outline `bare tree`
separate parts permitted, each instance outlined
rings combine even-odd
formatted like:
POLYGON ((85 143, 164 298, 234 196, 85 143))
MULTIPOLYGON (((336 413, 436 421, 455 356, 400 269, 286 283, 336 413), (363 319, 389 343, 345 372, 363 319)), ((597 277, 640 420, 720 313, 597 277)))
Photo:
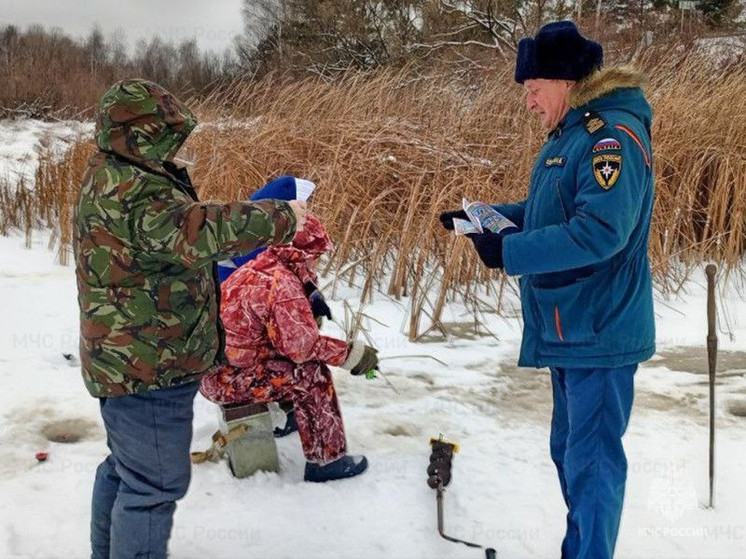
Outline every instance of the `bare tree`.
POLYGON ((526 26, 526 16, 521 14, 519 2, 502 2, 495 0, 438 0, 433 8, 428 12, 430 21, 429 32, 426 42, 411 45, 412 49, 432 51, 447 47, 451 48, 472 47, 494 50, 504 58, 508 58, 511 53, 515 51, 520 29, 526 26))
POLYGON ((423 6, 430 4, 433 0, 244 0, 245 36, 236 44, 239 57, 246 68, 268 65, 278 68, 288 67, 322 73, 342 71, 351 68, 366 69, 380 66, 409 56, 408 46, 421 40, 423 6))
POLYGON ((244 24, 244 35, 237 39, 236 48, 240 62, 249 63, 255 50, 261 45, 263 51, 273 50, 277 52, 280 62, 282 58, 283 25, 290 19, 291 3, 287 0, 243 0, 242 13, 244 24))
POLYGON ((106 42, 102 31, 99 25, 95 25, 88 36, 85 42, 84 49, 85 54, 89 61, 90 69, 91 73, 95 76, 108 59, 108 46, 106 42))
POLYGON ((113 66, 124 67, 129 63, 129 58, 127 50, 127 43, 126 36, 122 28, 117 28, 112 34, 107 43, 107 46, 109 54, 109 60, 113 66))
POLYGON ((141 40, 137 42, 135 57, 135 63, 141 74, 169 88, 173 84, 176 73, 178 56, 177 50, 170 42, 166 42, 156 36, 148 42, 141 40))

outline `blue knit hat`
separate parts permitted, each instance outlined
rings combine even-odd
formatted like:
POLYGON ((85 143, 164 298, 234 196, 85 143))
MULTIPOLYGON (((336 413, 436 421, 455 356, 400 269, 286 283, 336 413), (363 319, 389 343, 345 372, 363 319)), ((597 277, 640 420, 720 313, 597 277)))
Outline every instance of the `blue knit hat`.
POLYGON ((294 177, 286 174, 271 181, 255 192, 250 196, 249 200, 254 201, 270 199, 276 199, 289 201, 296 200, 307 201, 315 188, 315 184, 307 180, 294 177))
MULTIPOLYGON (((253 201, 272 199, 291 201, 296 200, 308 201, 315 188, 315 184, 310 181, 287 175, 274 179, 252 194, 248 200, 253 201)), ((260 247, 246 255, 235 257, 229 260, 219 262, 217 267, 219 283, 222 283, 235 271, 249 261, 253 259, 266 250, 266 247, 260 247)))
POLYGON ((577 81, 587 76, 603 64, 603 49, 601 45, 582 36, 572 21, 561 21, 547 24, 540 29, 534 38, 524 38, 519 42, 515 74, 515 81, 521 85, 525 80, 539 78, 577 81))

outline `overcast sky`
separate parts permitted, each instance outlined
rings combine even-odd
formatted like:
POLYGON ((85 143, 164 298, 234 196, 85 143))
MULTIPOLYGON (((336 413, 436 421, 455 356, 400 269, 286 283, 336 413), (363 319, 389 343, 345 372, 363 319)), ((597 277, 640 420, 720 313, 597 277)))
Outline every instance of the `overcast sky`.
POLYGON ((149 38, 157 33, 163 38, 177 42, 192 37, 197 40, 200 48, 220 51, 231 44, 233 36, 242 33, 241 0, 0 0, 0 25, 14 24, 26 28, 29 24, 38 23, 47 27, 54 26, 62 28, 66 33, 76 37, 85 37, 97 23, 107 36, 118 28, 124 31, 130 50, 138 38, 149 38))

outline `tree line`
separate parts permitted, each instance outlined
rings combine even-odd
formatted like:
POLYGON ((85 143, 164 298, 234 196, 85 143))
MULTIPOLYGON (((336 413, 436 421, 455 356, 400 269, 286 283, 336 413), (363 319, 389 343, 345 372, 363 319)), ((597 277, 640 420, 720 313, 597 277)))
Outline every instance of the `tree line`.
POLYGON ((237 73, 237 59, 230 49, 221 54, 200 52, 195 40, 185 40, 179 43, 167 42, 156 36, 149 41, 139 40, 132 52, 128 51, 124 34, 119 31, 107 36, 98 28, 94 28, 85 39, 76 41, 58 29, 49 30, 37 25, 22 30, 12 25, 0 29, 0 114, 36 117, 44 117, 90 109, 108 85, 124 77, 139 76, 154 80, 179 93, 187 95, 201 92, 223 78, 237 73))
POLYGON ((741 3, 736 0, 708 0, 684 3, 669 0, 342 0, 243 0, 244 32, 222 53, 202 52, 194 39, 175 43, 156 37, 139 41, 131 51, 121 30, 107 36, 95 27, 84 40, 75 40, 60 30, 33 26, 23 30, 11 25, 0 28, 0 116, 48 117, 89 112, 104 89, 120 78, 138 76, 156 81, 184 97, 206 94, 227 81, 238 79, 257 79, 271 72, 299 76, 311 73, 330 79, 350 71, 364 71, 387 66, 445 63, 460 68, 498 63, 511 64, 519 39, 532 34, 546 21, 569 18, 578 21, 585 33, 602 40, 606 46, 634 49, 645 43, 678 41, 716 31, 737 31, 740 27, 741 3))
POLYGON ((718 30, 737 30, 742 6, 737 0, 709 0, 685 3, 668 0, 309 0, 242 0, 247 33, 238 47, 243 66, 258 74, 281 69, 309 71, 327 75, 354 69, 368 69, 385 65, 405 63, 434 56, 472 62, 478 59, 511 61, 520 38, 531 35, 547 21, 571 18, 578 22, 585 32, 602 40, 606 44, 680 40, 718 30))

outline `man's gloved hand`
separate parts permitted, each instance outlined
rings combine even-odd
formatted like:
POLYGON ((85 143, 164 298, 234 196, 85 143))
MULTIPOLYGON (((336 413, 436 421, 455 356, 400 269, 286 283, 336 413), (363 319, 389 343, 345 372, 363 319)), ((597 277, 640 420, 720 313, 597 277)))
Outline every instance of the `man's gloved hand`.
POLYGON ((378 351, 374 348, 359 341, 355 341, 348 345, 350 348, 347 359, 340 367, 350 371, 352 375, 363 375, 372 369, 378 369, 379 363, 377 355, 378 351))
POLYGON ((469 239, 474 243, 474 247, 485 266, 492 269, 499 268, 504 268, 502 252, 503 239, 505 235, 488 231, 488 232, 468 234, 469 239))
POLYGON ((440 214, 439 219, 443 227, 448 230, 453 230, 454 226, 453 219, 456 218, 468 220, 468 216, 464 210, 456 210, 454 211, 448 211, 440 214))

